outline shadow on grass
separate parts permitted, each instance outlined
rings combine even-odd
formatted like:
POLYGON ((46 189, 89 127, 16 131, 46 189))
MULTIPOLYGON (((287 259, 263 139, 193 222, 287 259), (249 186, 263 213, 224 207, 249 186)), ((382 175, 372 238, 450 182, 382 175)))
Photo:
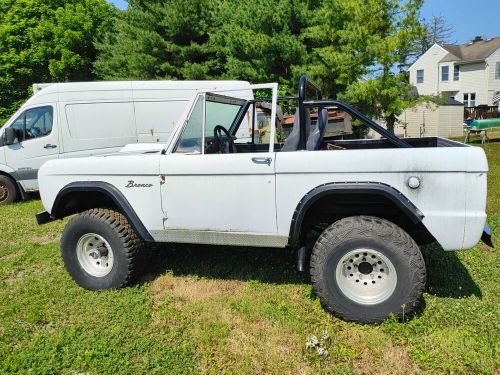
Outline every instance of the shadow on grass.
POLYGON ((167 271, 171 271, 176 276, 185 276, 192 275, 212 279, 255 280, 266 283, 281 284, 298 284, 309 283, 308 273, 301 273, 296 270, 296 251, 289 249, 252 248, 242 247, 231 247, 196 245, 184 245, 177 244, 158 248, 153 252, 147 274, 139 282, 152 280, 167 271))
POLYGON ((456 252, 450 251, 445 251, 437 245, 430 245, 421 249, 425 260, 427 271, 426 293, 440 297, 446 297, 457 298, 471 296, 482 297, 481 290, 473 280, 468 271, 457 256, 456 252))
MULTIPOLYGON (((255 280, 266 283, 281 284, 306 284, 310 283, 308 272, 300 273, 296 270, 296 252, 291 249, 280 249, 186 245, 176 244, 159 248, 153 252, 147 273, 139 282, 152 280, 167 271, 171 271, 175 276, 195 276, 213 279, 248 280, 255 280)), ((455 253, 442 250, 439 246, 433 245, 422 248, 427 270, 427 279, 426 292, 434 296, 457 298, 471 296, 483 297, 481 291, 455 253)))

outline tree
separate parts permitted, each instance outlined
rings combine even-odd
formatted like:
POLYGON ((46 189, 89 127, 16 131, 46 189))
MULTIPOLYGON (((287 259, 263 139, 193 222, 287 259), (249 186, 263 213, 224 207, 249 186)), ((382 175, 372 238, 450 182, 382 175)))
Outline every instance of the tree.
POLYGON ((437 16, 433 16, 431 20, 425 24, 427 29, 426 36, 428 48, 434 44, 449 44, 453 42, 452 38, 454 34, 454 30, 452 26, 448 24, 444 18, 441 15, 437 16))
POLYGON ((216 2, 209 0, 166 0, 162 1, 144 0, 130 0, 128 9, 120 13, 112 32, 108 32, 103 42, 97 44, 100 54, 95 64, 96 73, 103 79, 204 79, 218 77, 222 71, 216 58, 216 51, 209 41, 209 34, 220 25, 214 13, 216 9, 216 2))
POLYGON ((349 98, 375 116, 384 116, 392 130, 396 116, 408 102, 410 88, 404 76, 392 73, 393 68, 406 62, 416 39, 421 38, 424 31, 419 19, 422 0, 408 0, 402 3, 398 0, 252 0, 162 0, 131 0, 128 9, 121 14, 114 28, 98 46, 100 54, 94 67, 99 76, 106 79, 241 79, 255 82, 276 81, 295 92, 299 76, 306 73, 322 86, 326 97, 345 91, 344 97, 349 98), (372 75, 376 79, 367 83, 358 82, 363 75, 372 75), (365 106, 365 99, 371 106, 365 106))
POLYGON ((358 0, 324 0, 321 4, 321 8, 312 15, 313 22, 304 33, 304 37, 308 57, 301 69, 305 73, 312 78, 322 87, 323 93, 327 96, 334 96, 338 93, 344 91, 346 87, 370 72, 370 66, 374 64, 375 58, 373 44, 379 43, 380 35, 387 26, 387 22, 383 17, 386 11, 385 3, 377 0, 362 1, 358 0))
POLYGON ((298 0, 226 0, 165 0, 160 2, 149 0, 132 0, 117 22, 114 30, 107 35, 104 42, 97 46, 101 53, 94 67, 101 78, 110 79, 222 79, 242 79, 254 82, 277 81, 286 85, 292 84, 294 67, 304 62, 306 53, 301 34, 311 15, 310 10, 314 1, 308 3, 298 0))
POLYGON ((290 88, 296 86, 300 75, 299 67, 307 61, 307 48, 304 41, 304 33, 320 6, 321 1, 281 0, 244 0, 240 1, 222 1, 219 9, 218 16, 221 21, 221 27, 212 33, 212 41, 217 47, 219 59, 224 69, 224 77, 228 78, 249 80, 253 82, 264 82, 275 81, 290 88))
MULTIPOLYGON (((425 31, 419 20, 420 10, 423 0, 411 0, 401 3, 397 0, 385 0, 381 1, 368 1, 365 6, 371 6, 371 19, 367 19, 363 26, 359 26, 368 39, 366 44, 349 43, 343 46, 339 59, 349 60, 349 56, 357 57, 364 63, 363 68, 359 68, 358 74, 365 68, 373 78, 364 81, 356 80, 349 82, 350 77, 348 72, 339 75, 338 81, 346 85, 346 89, 339 97, 353 104, 373 117, 385 119, 388 130, 393 132, 397 116, 405 109, 413 105, 415 101, 411 86, 408 82, 406 74, 402 72, 393 72, 396 67, 403 66, 407 61, 415 41, 422 37, 425 31)), ((340 28, 339 33, 353 34, 353 25, 347 24, 345 28, 340 28)), ((358 40, 356 36, 352 36, 354 40, 358 40)), ((357 6, 362 6, 361 1, 357 6)))
POLYGON ((66 1, 19 0, 15 1, 2 1, 0 7, 0 119, 6 119, 30 95, 31 85, 36 82, 48 82, 74 80, 89 80, 93 78, 92 65, 97 53, 93 43, 95 39, 99 39, 112 22, 113 8, 104 0, 78 0, 66 1))
POLYGON ((414 49, 414 61, 435 44, 452 44, 456 42, 453 39, 454 31, 453 27, 447 23, 447 21, 440 15, 433 15, 429 21, 423 20, 425 31, 421 38, 416 41, 414 49))

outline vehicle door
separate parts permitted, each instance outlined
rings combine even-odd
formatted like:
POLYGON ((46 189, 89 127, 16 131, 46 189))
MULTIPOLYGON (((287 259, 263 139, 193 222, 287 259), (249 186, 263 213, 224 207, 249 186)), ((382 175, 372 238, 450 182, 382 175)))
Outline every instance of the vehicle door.
MULTIPOLYGON (((178 136, 160 162, 160 173, 164 180, 162 187, 162 204, 165 215, 164 226, 165 230, 214 231, 225 232, 229 234, 237 233, 269 234, 273 235, 277 234, 275 195, 275 159, 272 141, 267 149, 256 152, 251 151, 242 153, 210 153, 213 145, 215 127, 219 125, 236 133, 234 124, 248 116, 244 107, 246 101, 220 98, 207 93, 201 93, 196 99, 188 118, 178 136)), ((276 94, 273 101, 276 107, 276 94)))
POLYGON ((26 109, 8 126, 14 129, 16 134, 16 139, 14 143, 4 147, 5 151, 6 164, 15 170, 15 177, 21 184, 25 191, 32 191, 38 189, 37 176, 38 170, 46 161, 59 157, 59 135, 55 120, 55 110, 53 105, 44 105, 26 109))

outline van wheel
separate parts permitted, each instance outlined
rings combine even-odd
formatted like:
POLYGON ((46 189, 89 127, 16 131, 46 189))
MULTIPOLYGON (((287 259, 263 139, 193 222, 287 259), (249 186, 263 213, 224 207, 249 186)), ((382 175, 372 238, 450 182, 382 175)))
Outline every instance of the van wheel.
POLYGON ((97 208, 88 210, 73 217, 64 229, 61 240, 61 252, 66 268, 74 280, 81 286, 87 289, 94 290, 116 289, 127 285, 142 272, 149 254, 148 249, 134 231, 121 213, 108 209, 97 208))
POLYGON ((3 205, 8 204, 14 202, 17 198, 17 189, 15 184, 13 180, 6 176, 0 175, 0 205, 3 205))
POLYGON ((426 275, 425 264, 418 246, 408 234, 396 225, 386 220, 368 216, 356 216, 342 219, 329 226, 321 235, 314 246, 311 257, 310 270, 314 290, 324 308, 331 313, 345 320, 367 323, 379 323, 393 313, 401 318, 412 314, 418 304, 424 289, 426 275))

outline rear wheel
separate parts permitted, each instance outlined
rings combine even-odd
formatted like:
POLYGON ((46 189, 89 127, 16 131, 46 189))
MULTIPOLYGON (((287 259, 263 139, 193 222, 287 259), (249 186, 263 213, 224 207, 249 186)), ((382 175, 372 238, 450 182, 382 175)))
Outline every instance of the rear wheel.
POLYGON ((64 230, 61 240, 61 251, 66 268, 74 280, 82 287, 92 290, 98 290, 120 288, 128 284, 142 272, 149 254, 148 249, 131 227, 126 219, 121 213, 108 209, 90 209, 73 217, 64 230))
POLYGON ((326 310, 346 320, 368 323, 378 323, 393 313, 400 317, 412 313, 420 300, 425 284, 425 264, 419 248, 411 237, 395 224, 380 218, 365 216, 356 216, 340 220, 328 227, 321 235, 314 246, 311 257, 311 276, 314 290, 326 310))
POLYGON ((3 205, 8 204, 14 202, 17 198, 17 191, 15 183, 13 180, 6 176, 0 175, 0 205, 3 205))

